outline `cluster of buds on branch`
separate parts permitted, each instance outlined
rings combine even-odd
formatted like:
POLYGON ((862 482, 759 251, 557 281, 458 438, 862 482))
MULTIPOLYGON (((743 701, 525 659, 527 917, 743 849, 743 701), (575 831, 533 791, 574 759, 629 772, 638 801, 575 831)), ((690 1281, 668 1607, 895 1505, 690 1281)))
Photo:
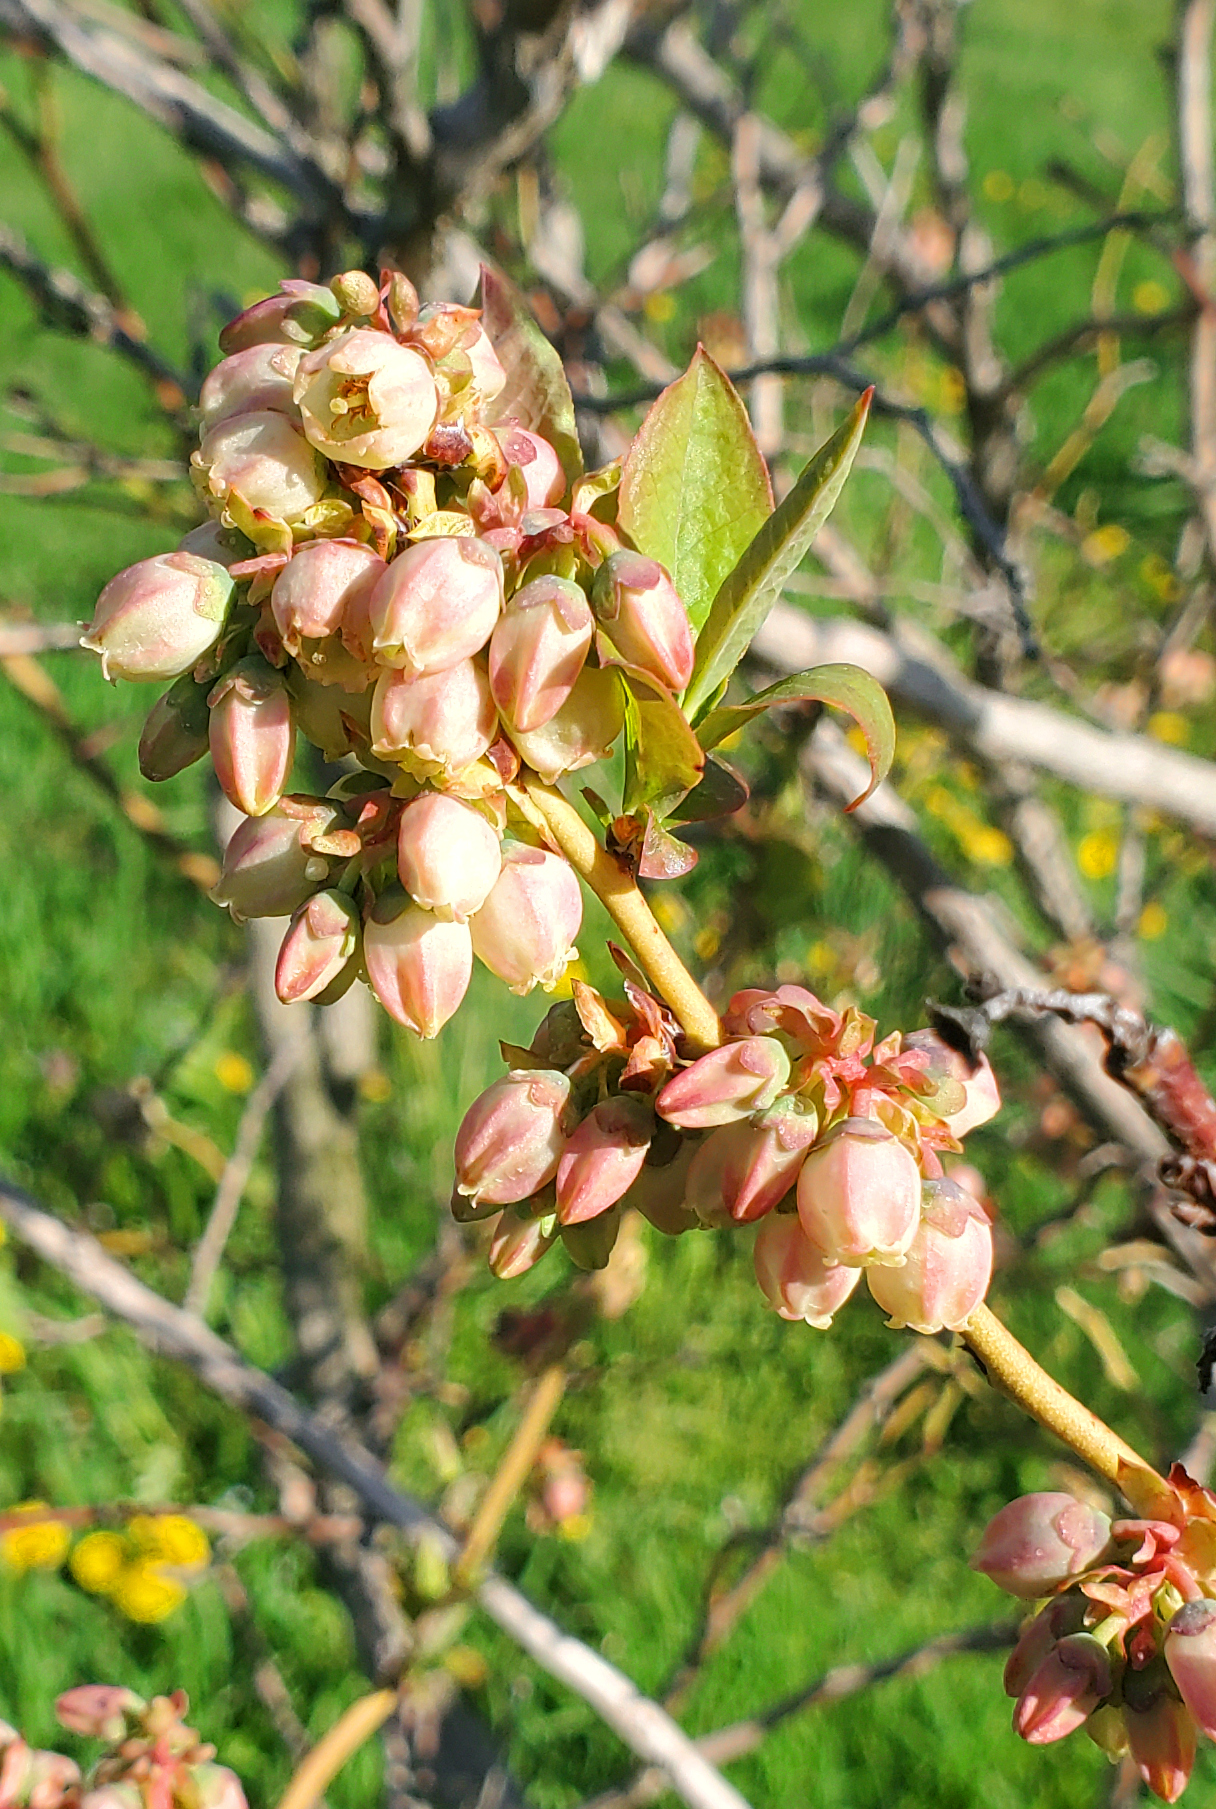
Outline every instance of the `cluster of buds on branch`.
POLYGON ((1199 1732, 1216 1740, 1216 1497, 1175 1465, 1152 1505, 1152 1518, 1114 1519, 1064 1493, 1034 1493, 1011 1502, 990 1522, 971 1564, 1022 1601, 1048 1598, 1024 1629, 1005 1669, 1005 1691, 1016 1699, 1014 1730, 1034 1744, 1051 1743, 1082 1727, 1112 1760, 1129 1754, 1149 1788, 1167 1803, 1177 1800, 1191 1775, 1199 1732))
POLYGON ((511 791, 523 768, 549 783, 608 754, 625 723, 619 665, 670 694, 687 685, 694 661, 690 621, 667 573, 589 511, 620 474, 570 481, 555 445, 511 414, 507 373, 474 307, 422 306, 405 278, 349 272, 326 287, 294 281, 234 319, 220 338, 226 356, 202 385, 195 483, 213 518, 171 553, 140 561, 107 584, 84 638, 111 677, 172 683, 149 715, 139 751, 145 777, 166 780, 209 752, 222 790, 246 818, 232 839, 215 896, 239 917, 291 914, 276 978, 283 1000, 334 999, 359 975, 399 1023, 428 1038, 457 1010, 476 956, 515 991, 556 984, 572 956, 582 902, 575 874, 515 808, 511 791), (356 770, 326 798, 288 793, 298 734, 356 770))
POLYGON ((757 1277, 769 1303, 783 1316, 826 1328, 865 1272, 870 1292, 895 1324, 926 1332, 961 1326, 984 1297, 993 1270, 990 1222, 974 1197, 943 1174, 941 1156, 962 1150, 961 1137, 999 1109, 999 1093, 986 1058, 973 1067, 931 1031, 891 1034, 875 1045, 873 1020, 853 1007, 837 1013, 800 985, 739 992, 727 1007, 721 1046, 689 1060, 671 1014, 647 992, 618 950, 625 997, 610 1000, 576 980, 572 1000, 552 1007, 528 1049, 504 1048, 512 1071, 474 1101, 457 1135, 454 1211, 460 1220, 494 1217, 489 1263, 500 1277, 524 1273, 558 1238, 581 1267, 606 1263, 625 1209, 635 1207, 662 1232, 762 1223, 754 1250, 757 1277))
POLYGON ((85 1776, 73 1759, 56 1752, 35 1750, 9 1725, 0 1721, 0 1806, 4 1809, 248 1809, 244 1792, 235 1772, 214 1762, 215 1749, 182 1721, 189 1704, 184 1690, 147 1701, 121 1686, 85 1685, 65 1692, 56 1702, 57 1719, 70 1732, 104 1742, 105 1750, 85 1776))

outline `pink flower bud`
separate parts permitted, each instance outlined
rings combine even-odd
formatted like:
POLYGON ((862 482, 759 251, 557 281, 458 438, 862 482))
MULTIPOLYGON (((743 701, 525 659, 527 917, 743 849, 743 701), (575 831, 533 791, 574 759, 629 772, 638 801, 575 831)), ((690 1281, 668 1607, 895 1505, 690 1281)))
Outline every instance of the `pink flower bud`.
POLYGON ((204 430, 234 415, 264 410, 294 416, 293 385, 301 348, 269 343, 249 347, 226 358, 209 373, 202 386, 199 397, 199 410, 204 430))
POLYGON ((1110 1541, 1110 1517, 1062 1492, 1038 1492, 1016 1499, 998 1512, 989 1523, 969 1567, 982 1572, 1006 1592, 1026 1600, 1043 1596, 1096 1564, 1110 1541))
POLYGON ((488 1260, 491 1271, 500 1280, 513 1279, 526 1273, 541 1259, 558 1235, 557 1221, 552 1214, 538 1218, 514 1206, 508 1206, 502 1213, 492 1234, 488 1260))
POLYGON ((1123 1722, 1132 1759, 1142 1779, 1157 1797, 1168 1803, 1176 1802, 1186 1787, 1195 1763, 1198 1730, 1188 1708, 1162 1687, 1151 1703, 1144 1707, 1131 1701, 1133 1691, 1125 1691, 1123 1722))
POLYGON ((283 677, 257 655, 241 661, 219 680, 208 697, 210 708, 209 743, 216 774, 223 791, 235 807, 254 817, 262 816, 278 802, 288 778, 294 756, 295 734, 290 697, 283 677))
POLYGON ((614 647, 626 661, 651 674, 674 691, 683 691, 691 677, 694 660, 694 645, 688 616, 671 580, 661 564, 626 550, 609 555, 597 573, 594 598, 596 614, 614 647))
POLYGON ((1006 1695, 1015 1699, 1021 1696, 1031 1678, 1060 1638, 1083 1629, 1086 1598, 1078 1593, 1070 1593, 1054 1598, 1024 1626, 1004 1668, 1003 1687, 1006 1695))
POLYGON ((165 781, 191 766, 207 752, 209 725, 206 687, 196 684, 191 674, 185 674, 155 704, 145 722, 138 749, 139 769, 145 778, 154 782, 165 781))
POLYGON ((36 1750, 30 1753, 23 1794, 28 1809, 60 1809, 60 1805, 68 1801, 75 1805, 78 1800, 77 1787, 82 1779, 79 1767, 70 1758, 53 1751, 36 1750))
POLYGON ((468 986, 472 969, 472 949, 468 925, 439 918, 413 904, 403 904, 404 895, 394 891, 381 897, 364 925, 364 956, 372 991, 392 1017, 423 1039, 432 1039, 460 1006, 468 986))
POLYGON ((189 1772, 199 1809, 247 1809, 247 1800, 239 1778, 230 1768, 203 1760, 190 1766, 189 1772))
POLYGON ((95 1787, 84 1793, 80 1800, 80 1809, 145 1809, 145 1799, 138 1786, 130 1782, 109 1782, 95 1787))
POLYGON ((281 946, 275 972, 275 991, 285 1004, 311 1000, 322 994, 350 967, 359 945, 359 916, 350 898, 341 892, 330 890, 314 894, 297 912, 281 946))
POLYGON ((497 398, 506 385, 506 373, 484 328, 477 326, 463 349, 472 367, 471 388, 479 405, 483 407, 497 398))
POLYGON ((791 1061, 782 1044, 772 1037, 753 1037, 729 1042, 703 1056, 668 1081, 657 1098, 657 1111, 669 1122, 684 1130, 698 1130, 729 1124, 769 1108, 790 1079, 791 1061))
POLYGON ((759 1125, 746 1120, 714 1129, 695 1155, 689 1174, 686 1202, 706 1224, 749 1223, 767 1214, 793 1188, 806 1153, 817 1133, 816 1115, 773 1111, 759 1125))
POLYGON ((1208 1738, 1216 1739, 1216 1601, 1204 1599, 1185 1603, 1174 1615, 1165 1634, 1164 1653, 1169 1670, 1191 1715, 1208 1738))
POLYGON ((119 572, 102 590, 92 619, 81 639, 81 645, 101 655, 105 677, 153 681, 173 679, 187 673, 218 640, 236 588, 223 566, 180 550, 144 560, 119 572))
POLYGON ((866 1273, 871 1294, 896 1328, 905 1326, 926 1334, 959 1329, 985 1296, 992 1275, 993 1245, 991 1226, 981 1207, 964 1189, 947 1180, 925 1185, 920 1224, 901 1267, 871 1267, 866 1273))
POLYGON ((454 779, 489 749, 497 734, 498 720, 485 671, 470 658, 436 673, 416 674, 387 669, 378 678, 372 702, 370 729, 373 752, 390 760, 399 757, 416 774, 454 779))
POLYGON ((933 1030, 920 1030, 908 1034, 902 1039, 905 1050, 925 1050, 931 1057, 930 1078, 948 1077, 962 1085, 966 1103, 959 1109, 943 1115, 955 1137, 961 1139, 973 1129, 989 1121, 1000 1108, 1001 1101, 996 1079, 986 1056, 980 1055, 974 1067, 961 1052, 953 1049, 933 1030))
POLYGON ((647 1101, 624 1093, 601 1101, 568 1139, 557 1168, 557 1210, 562 1225, 578 1225, 607 1211, 620 1200, 641 1171, 654 1131, 654 1112, 647 1101))
POLYGON ((859 1268, 827 1263, 820 1251, 808 1241, 795 1214, 773 1214, 759 1227, 753 1253, 756 1277, 771 1306, 786 1320, 801 1320, 818 1329, 828 1329, 834 1315, 853 1292, 862 1273, 859 1268))
POLYGON ((511 739, 523 762, 549 784, 566 773, 577 771, 608 756, 624 725, 624 707, 618 673, 585 665, 570 694, 552 718, 536 731, 511 730, 511 739))
POLYGON ((226 528, 218 520, 210 519, 187 533, 178 543, 178 552, 188 552, 222 566, 226 569, 249 558, 253 551, 252 543, 236 529, 226 528))
POLYGON ((399 344, 391 334, 366 328, 352 328, 302 357, 296 376, 295 394, 308 440, 330 459, 377 470, 404 463, 426 441, 437 415, 438 397, 431 365, 419 351, 399 344))
POLYGON ((281 284, 279 293, 250 306, 228 323, 219 336, 220 349, 228 355, 252 346, 267 343, 287 343, 306 346, 338 321, 340 306, 330 288, 291 278, 281 284))
POLYGON ((288 653, 298 654, 302 640, 318 641, 339 633, 350 611, 367 610, 373 588, 386 569, 385 562, 367 547, 351 540, 323 539, 307 543, 296 551, 275 581, 270 601, 272 614, 288 653))
POLYGON ((484 904, 502 868, 500 837, 483 815, 470 804, 438 792, 426 792, 406 805, 400 819, 398 842, 398 872, 402 884, 418 904, 442 918, 464 922, 484 904))
POLYGON ((328 480, 323 460, 291 421, 281 414, 263 410, 222 420, 204 434, 200 448, 191 461, 209 495, 224 503, 236 492, 247 507, 288 523, 298 520, 321 498, 328 480))
POLYGON ((373 592, 370 604, 374 652, 380 663, 420 673, 438 672, 470 658, 487 644, 498 620, 503 598, 502 566, 497 554, 482 542, 464 536, 425 540, 409 546, 390 565, 373 592))
POLYGON ((55 1714, 62 1726, 74 1733, 115 1743, 125 1738, 131 1727, 147 1706, 144 1699, 124 1687, 98 1684, 77 1686, 60 1695, 55 1704, 55 1714))
POLYGON ((1032 1744, 1049 1744, 1078 1729, 1113 1687, 1109 1657, 1104 1647, 1090 1635, 1078 1632, 1061 1639, 1038 1667, 1015 1707, 1013 1722, 1015 1732, 1032 1744))
POLYGON ((457 1134, 455 1148, 457 1191, 477 1203, 511 1204, 527 1198, 554 1178, 565 1143, 564 1125, 571 1089, 568 1077, 554 1070, 515 1071, 483 1092, 466 1113, 457 1134))
MULTIPOLYGON (((328 876, 328 863, 303 845, 301 835, 307 820, 275 808, 260 817, 250 817, 238 826, 225 848, 221 878, 210 895, 216 903, 227 906, 235 919, 287 916, 294 912, 328 876)), ((333 823, 339 814, 333 807, 320 807, 316 821, 333 823)))
POLYGON ((572 945, 582 922, 582 901, 577 876, 562 856, 513 843, 502 850, 502 870, 484 905, 471 920, 472 942, 477 957, 515 992, 525 995, 538 983, 548 991, 559 981, 576 952, 572 945))
POLYGON ((897 1263, 904 1257, 917 1231, 920 1213, 921 1178, 915 1159, 901 1142, 873 1120, 852 1118, 843 1121, 808 1153, 799 1176, 797 1194, 798 1210, 805 1232, 830 1262, 867 1266, 871 1263, 897 1263))
POLYGON ((494 629, 489 646, 489 677, 494 700, 510 727, 525 732, 543 727, 566 702, 584 665, 593 635, 593 619, 583 591, 574 582, 551 576, 536 579, 515 591, 494 629))
MULTIPOLYGON (((502 448, 509 465, 521 475, 523 491, 521 500, 523 511, 557 506, 566 490, 566 477, 558 453, 548 440, 513 423, 504 434, 500 431, 502 448)), ((513 486, 517 480, 509 479, 513 486)))

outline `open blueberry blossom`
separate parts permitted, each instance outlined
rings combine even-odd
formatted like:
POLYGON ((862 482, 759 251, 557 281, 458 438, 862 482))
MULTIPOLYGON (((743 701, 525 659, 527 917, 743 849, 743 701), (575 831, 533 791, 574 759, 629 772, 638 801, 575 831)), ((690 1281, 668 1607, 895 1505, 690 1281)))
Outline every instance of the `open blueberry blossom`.
POLYGON ((1112 1759, 1128 1753, 1147 1786, 1164 1802, 1176 1802, 1191 1776, 1199 1733, 1216 1740, 1216 1497, 1175 1464, 1151 1506, 1152 1518, 1115 1519, 1062 1493, 1038 1493, 1016 1499, 993 1517, 971 1562, 1005 1591, 1041 1605, 1025 1627, 1005 1669, 1005 1689, 1015 1700, 1014 1729, 1030 1743, 1048 1744, 1082 1727, 1112 1759))

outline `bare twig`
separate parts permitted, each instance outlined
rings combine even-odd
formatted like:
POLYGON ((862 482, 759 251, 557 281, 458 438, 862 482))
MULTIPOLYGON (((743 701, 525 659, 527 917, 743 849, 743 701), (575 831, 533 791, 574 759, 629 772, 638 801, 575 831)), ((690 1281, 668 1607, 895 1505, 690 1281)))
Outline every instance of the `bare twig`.
POLYGON ((212 1282, 237 1215, 262 1136, 265 1120, 300 1054, 299 1045, 287 1042, 277 1049, 264 1075, 250 1094, 243 1111, 232 1150, 219 1183, 209 1217, 194 1254, 190 1278, 183 1301, 184 1310, 205 1319, 212 1282))
POLYGON ((1176 59, 1178 150, 1185 224, 1190 242, 1189 257, 1196 287, 1203 300, 1195 317, 1191 345, 1189 388, 1191 453, 1197 467, 1199 500, 1211 558, 1216 558, 1216 304, 1216 187, 1214 183, 1212 144, 1212 42, 1216 8, 1215 0, 1179 0, 1176 59))
MULTIPOLYGON (((109 1256, 90 1235, 73 1230, 43 1210, 22 1190, 0 1181, 0 1214, 23 1243, 127 1324, 152 1350, 185 1363, 207 1386, 240 1411, 263 1420, 358 1494, 373 1514, 414 1539, 427 1536, 451 1562, 458 1555, 458 1542, 418 1501, 391 1486, 379 1464, 357 1442, 334 1435, 271 1378, 244 1361, 233 1348, 197 1320, 154 1293, 109 1256)), ((691 1809, 746 1809, 745 1799, 716 1772, 662 1708, 642 1695, 630 1679, 580 1641, 563 1632, 505 1579, 492 1574, 478 1586, 474 1597, 490 1618, 546 1671, 584 1699, 638 1756, 663 1768, 671 1785, 691 1809)))
POLYGON ((562 1364, 552 1364, 543 1371, 531 1392, 525 1412, 481 1502, 465 1541, 453 1573, 455 1585, 463 1587, 476 1578, 492 1551, 504 1521, 533 1464, 537 1452, 564 1393, 566 1378, 562 1364))

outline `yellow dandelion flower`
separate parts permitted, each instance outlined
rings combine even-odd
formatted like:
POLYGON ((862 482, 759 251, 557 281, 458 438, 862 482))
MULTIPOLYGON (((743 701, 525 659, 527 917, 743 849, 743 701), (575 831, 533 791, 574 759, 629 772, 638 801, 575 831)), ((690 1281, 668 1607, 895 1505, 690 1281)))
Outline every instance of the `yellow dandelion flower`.
POLYGON ((670 934, 678 933, 686 926, 689 915, 688 908, 679 896, 669 891, 663 891, 656 894, 652 901, 652 910, 661 927, 670 934))
POLYGON ((980 825, 962 838, 964 849, 969 858, 977 864, 989 866, 1008 866, 1013 858, 1013 847, 1008 837, 1000 829, 985 825, 980 825))
POLYGON ((70 1530, 61 1522, 36 1517, 48 1509, 44 1501, 21 1503, 14 1511, 28 1517, 30 1523, 12 1528, 0 1535, 0 1554, 11 1569, 19 1573, 32 1569, 56 1569, 61 1564, 71 1542, 70 1530))
POLYGON ((581 1542, 588 1537, 592 1529, 592 1517, 585 1513, 578 1513, 566 1517, 559 1522, 556 1530, 560 1538, 570 1542, 581 1542))
POLYGON ((221 1054, 215 1062, 214 1072, 217 1079, 226 1091, 236 1094, 248 1094, 254 1083, 254 1071, 249 1061, 240 1053, 230 1050, 221 1054))
POLYGON ((8 1333, 0 1332, 0 1375, 16 1373, 24 1368, 26 1363, 26 1355, 24 1347, 18 1338, 8 1333))
POLYGON ((101 1594, 109 1593, 127 1561, 127 1546, 121 1535, 108 1531, 98 1531, 88 1534, 77 1543, 69 1558, 69 1569, 76 1582, 88 1592, 101 1594))
POLYGON ((1147 940, 1158 940, 1165 932, 1168 926, 1168 915, 1163 906, 1157 901, 1151 901, 1144 906, 1139 916, 1137 928, 1140 937, 1147 940))
POLYGON ((643 304, 644 311, 648 319, 656 323, 662 324, 672 319, 676 311, 676 303, 670 292, 661 290, 647 294, 643 304))
POLYGON ((1184 716, 1172 711, 1159 711, 1150 716, 1147 726, 1150 736, 1168 745, 1186 746, 1190 738, 1190 724, 1184 716))
POLYGON ((1119 835, 1115 828, 1100 828, 1082 837, 1077 850, 1077 864, 1082 874, 1090 880, 1101 880, 1113 873, 1117 864, 1119 848, 1119 835))
POLYGON ((163 1620, 187 1599, 187 1591, 181 1583, 165 1575, 160 1565, 153 1561, 141 1559, 121 1569, 110 1590, 114 1603, 124 1615, 137 1622, 154 1623, 163 1620))
POLYGON ((133 1516, 128 1526, 129 1534, 147 1557, 181 1569, 203 1568, 210 1560, 210 1546, 207 1536, 192 1520, 182 1515, 133 1516))
POLYGON ((1149 315, 1160 312, 1166 308, 1170 298, 1169 293, 1163 284, 1153 278, 1137 282, 1133 288, 1131 297, 1133 309, 1142 314, 1149 315))
POLYGON ((993 169, 986 174, 983 180, 983 192, 989 200, 1000 203, 1009 201, 1015 193, 1015 185, 1013 179, 1005 170, 993 169))
POLYGON ((1119 523, 1108 523, 1094 529, 1086 535, 1081 545, 1081 556, 1091 565, 1100 567, 1125 553, 1130 543, 1130 533, 1119 523))

